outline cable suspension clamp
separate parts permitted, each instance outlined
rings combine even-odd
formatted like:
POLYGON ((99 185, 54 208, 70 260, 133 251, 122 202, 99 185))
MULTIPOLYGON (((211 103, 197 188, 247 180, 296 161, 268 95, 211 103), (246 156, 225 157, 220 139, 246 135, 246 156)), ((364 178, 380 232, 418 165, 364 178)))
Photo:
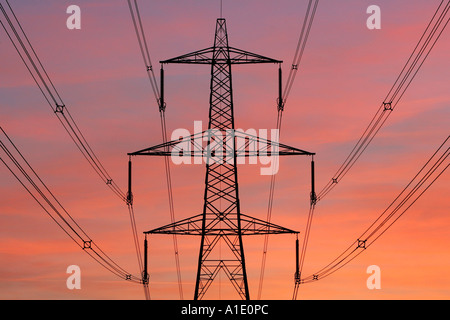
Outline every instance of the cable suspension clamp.
POLYGON ((147 273, 142 272, 142 284, 147 284, 145 285, 149 284, 149 274, 147 273))
POLYGON ((159 110, 160 112, 164 112, 166 108, 166 104, 163 100, 162 102, 162 99, 159 99, 159 110))
POLYGON ((310 197, 310 205, 313 206, 317 204, 317 200, 318 200, 317 196, 315 192, 311 192, 310 197))
POLYGON ((277 110, 280 111, 284 111, 284 107, 285 103, 282 99, 278 98, 277 99, 277 110))
POLYGON ((131 274, 126 274, 125 276, 125 280, 131 280, 131 276, 132 278, 131 274))
POLYGON ((298 65, 297 64, 293 64, 292 66, 292 70, 298 70, 298 65))
POLYGON ((318 280, 318 275, 313 275, 312 281, 313 280, 318 280))
POLYGON ((338 183, 338 179, 336 178, 332 178, 332 182, 333 184, 337 184, 338 183))
POLYGON ((150 65, 151 66, 146 66, 146 70, 149 71, 153 71, 153 67, 150 65))
POLYGON ((127 192, 126 197, 126 199, 125 200, 127 205, 132 206, 133 204, 133 196, 131 192, 127 192))
POLYGON ((106 182, 107 185, 111 185, 112 183, 112 179, 107 179, 106 182))

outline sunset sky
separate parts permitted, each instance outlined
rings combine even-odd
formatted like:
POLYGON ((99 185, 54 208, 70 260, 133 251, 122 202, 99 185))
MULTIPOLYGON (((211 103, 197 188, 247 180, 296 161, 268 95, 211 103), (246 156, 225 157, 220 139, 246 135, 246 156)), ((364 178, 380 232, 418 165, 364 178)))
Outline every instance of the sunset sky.
MULTIPOLYGON (((298 74, 284 111, 280 142, 315 153, 316 185, 319 190, 331 179, 352 149, 390 89, 439 4, 440 0, 347 0, 343 1, 321 0, 319 5, 298 74), (381 7, 381 30, 369 30, 366 25, 368 5, 381 7)), ((11 5, 48 73, 85 137, 116 183, 125 191, 127 183, 127 153, 162 143, 159 114, 143 63, 126 0, 72 1, 9 0, 11 5), (66 8, 73 3, 81 7, 81 30, 68 30, 66 8)), ((391 203, 449 134, 450 104, 450 31, 447 27, 395 110, 365 152, 344 179, 316 206, 303 273, 309 275, 325 266, 351 244, 391 203)), ((98 177, 73 143, 48 105, 2 28, 0 32, 0 125, 79 225, 117 263, 134 274, 139 273, 127 208, 98 177)), ((446 171, 421 198, 374 244, 349 264, 327 278, 300 286, 298 299, 450 299, 450 174, 446 171), (369 290, 366 285, 369 265, 378 265, 381 271, 381 290, 369 290)), ((55 224, 0 162, 0 299, 144 299, 143 286, 123 280, 106 270, 87 255, 55 224), (70 290, 66 287, 67 269, 71 264, 81 267, 81 290, 70 290)), ((223 16, 227 20, 229 45, 283 61, 284 82, 293 58, 308 1, 290 0, 269 1, 247 0, 223 0, 223 16)), ((139 2, 153 66, 158 70, 160 61, 213 45, 216 18, 220 15, 220 0, 186 0, 146 1, 139 2)), ((236 128, 272 129, 276 127, 277 65, 232 66, 236 128)), ((207 126, 210 66, 168 65, 165 69, 168 134, 179 127, 193 131, 194 121, 202 120, 207 126)), ((302 240, 309 207, 310 177, 308 157, 282 158, 276 180, 272 222, 299 231, 302 240)), ((133 159, 134 208, 140 240, 143 232, 170 223, 163 158, 137 157, 133 159)), ((262 299, 291 299, 294 285, 295 259, 295 235, 272 235, 269 242, 262 299)), ((172 236, 152 235, 149 239, 150 294, 152 299, 179 299, 172 236)), ((179 220, 201 213, 203 207, 204 165, 172 165, 175 218, 179 220)), ((258 165, 239 165, 241 212, 262 219, 266 218, 270 177, 260 175, 258 165)), ((178 242, 185 300, 193 298, 200 237, 179 235, 178 242)), ((244 237, 244 242, 251 299, 257 296, 263 245, 263 236, 244 237)), ((222 273, 204 299, 234 299, 238 297, 222 273)))

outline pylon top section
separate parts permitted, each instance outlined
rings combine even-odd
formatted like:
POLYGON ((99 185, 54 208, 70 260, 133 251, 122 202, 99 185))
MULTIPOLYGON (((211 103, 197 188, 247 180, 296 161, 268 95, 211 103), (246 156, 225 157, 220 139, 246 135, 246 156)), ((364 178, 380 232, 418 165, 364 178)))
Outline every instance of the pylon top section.
POLYGON ((215 63, 232 64, 245 64, 268 63, 280 64, 284 61, 274 59, 240 49, 228 46, 228 39, 226 25, 226 20, 222 18, 218 18, 216 25, 216 36, 214 42, 214 46, 169 59, 161 61, 159 63, 166 64, 174 63, 181 64, 211 64, 215 63))

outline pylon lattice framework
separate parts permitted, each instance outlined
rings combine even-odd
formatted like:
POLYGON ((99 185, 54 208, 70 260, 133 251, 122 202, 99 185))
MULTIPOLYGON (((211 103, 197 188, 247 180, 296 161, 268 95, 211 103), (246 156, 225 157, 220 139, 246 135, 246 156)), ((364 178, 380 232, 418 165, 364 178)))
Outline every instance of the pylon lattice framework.
MULTIPOLYGON (((235 131, 231 64, 246 64, 267 63, 282 64, 280 61, 235 48, 229 46, 225 19, 219 18, 216 24, 214 46, 160 62, 163 64, 211 64, 210 102, 208 131, 200 133, 208 135, 207 148, 195 146, 190 153, 191 156, 207 157, 203 213, 143 233, 148 234, 164 234, 197 235, 201 236, 194 300, 202 299, 218 273, 223 270, 242 299, 250 300, 242 236, 249 235, 294 233, 298 232, 241 213, 238 184, 237 157, 257 156, 261 151, 249 147, 253 144, 267 145, 266 154, 271 154, 276 150, 277 155, 315 155, 309 152, 255 136, 245 135, 246 142, 240 149, 236 147, 236 140, 242 133, 235 131), (233 161, 213 161, 210 146, 213 141, 211 132, 215 130, 222 133, 223 154, 230 155, 233 161), (219 256, 214 251, 220 242, 226 243, 219 256), (224 247, 229 250, 225 254, 224 247)), ((197 138, 194 134, 189 137, 164 143, 129 154, 131 156, 170 156, 180 148, 181 141, 190 141, 194 144, 197 138)), ((163 90, 160 103, 164 103, 163 90)))

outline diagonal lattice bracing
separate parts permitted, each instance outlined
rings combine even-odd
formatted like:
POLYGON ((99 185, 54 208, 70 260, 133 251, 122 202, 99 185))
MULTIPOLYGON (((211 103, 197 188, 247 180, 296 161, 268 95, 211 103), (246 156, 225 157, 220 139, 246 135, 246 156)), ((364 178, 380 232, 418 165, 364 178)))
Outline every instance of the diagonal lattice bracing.
POLYGON ((145 232, 147 234, 163 234, 194 235, 201 236, 194 299, 202 299, 220 271, 225 273, 241 299, 250 299, 242 237, 248 235, 280 234, 297 232, 266 221, 243 214, 240 207, 237 165, 244 159, 263 156, 302 155, 313 155, 313 153, 279 143, 277 139, 267 139, 267 133, 263 138, 255 133, 235 129, 231 65, 238 64, 269 63, 281 64, 280 61, 238 49, 229 46, 225 19, 217 19, 214 46, 163 61, 162 64, 176 63, 193 64, 211 64, 211 73, 208 130, 199 132, 129 154, 131 156, 169 156, 183 160, 179 163, 191 163, 192 158, 201 157, 206 168, 203 210, 200 214, 145 232), (217 250, 219 244, 221 249, 217 250))

